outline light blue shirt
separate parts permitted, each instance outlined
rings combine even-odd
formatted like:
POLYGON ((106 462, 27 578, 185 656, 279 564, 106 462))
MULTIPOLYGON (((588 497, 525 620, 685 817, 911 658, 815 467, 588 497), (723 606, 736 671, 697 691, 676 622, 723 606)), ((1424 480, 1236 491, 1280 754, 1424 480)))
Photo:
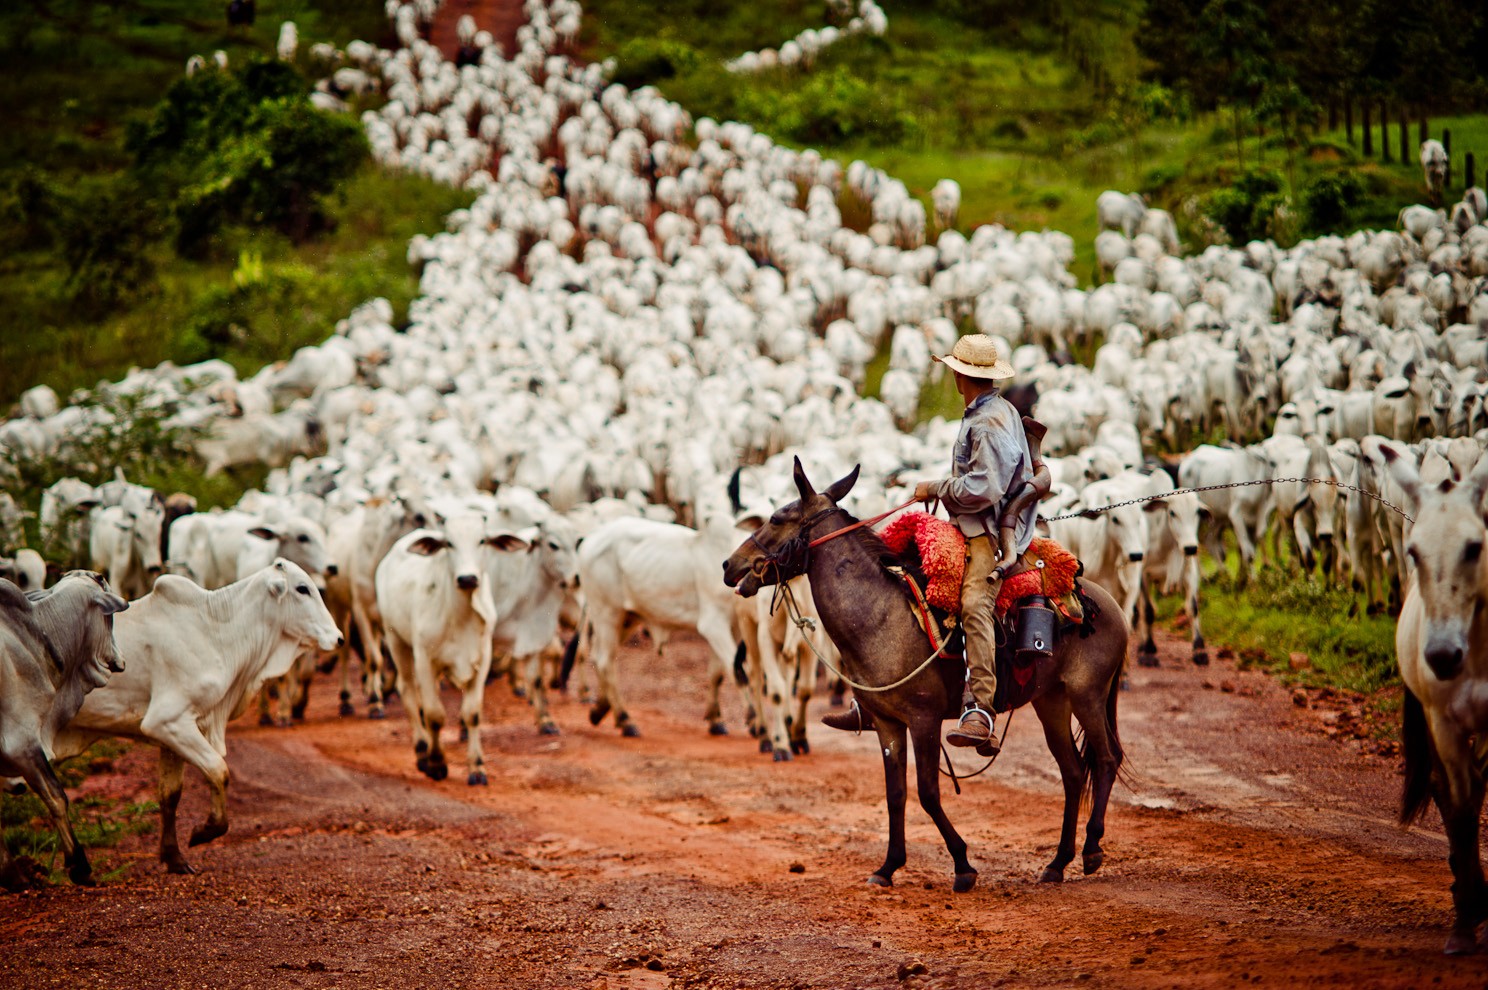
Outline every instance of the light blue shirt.
MULTIPOLYGON (((979 397, 966 408, 953 452, 952 476, 937 485, 936 494, 965 536, 998 535, 998 520, 1005 502, 1032 478, 1031 460, 1021 418, 1015 407, 994 390, 979 397)), ((1016 552, 1022 554, 1034 539, 1038 504, 1034 501, 1020 515, 1015 526, 1016 552)))

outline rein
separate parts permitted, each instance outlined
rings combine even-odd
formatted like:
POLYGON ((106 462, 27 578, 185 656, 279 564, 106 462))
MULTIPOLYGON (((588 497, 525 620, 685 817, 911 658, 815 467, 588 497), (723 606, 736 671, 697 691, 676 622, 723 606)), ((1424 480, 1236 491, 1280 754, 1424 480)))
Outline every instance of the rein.
POLYGON ((876 516, 855 522, 809 542, 807 548, 814 548, 829 541, 865 526, 871 526, 904 509, 916 504, 919 500, 913 498, 876 516))

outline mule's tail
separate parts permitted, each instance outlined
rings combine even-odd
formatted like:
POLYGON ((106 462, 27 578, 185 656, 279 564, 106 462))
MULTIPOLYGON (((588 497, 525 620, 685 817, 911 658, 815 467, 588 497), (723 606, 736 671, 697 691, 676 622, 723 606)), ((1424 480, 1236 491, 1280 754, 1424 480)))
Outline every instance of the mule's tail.
POLYGON ((1419 819, 1431 800, 1431 776, 1434 759, 1433 747, 1422 703, 1409 689, 1405 689, 1403 703, 1402 747, 1404 758, 1404 776, 1400 817, 1401 824, 1408 825, 1419 819))
POLYGON ((586 626, 586 616, 582 611, 577 625, 563 652, 558 681, 558 689, 566 691, 571 673, 576 662, 581 637, 586 626))

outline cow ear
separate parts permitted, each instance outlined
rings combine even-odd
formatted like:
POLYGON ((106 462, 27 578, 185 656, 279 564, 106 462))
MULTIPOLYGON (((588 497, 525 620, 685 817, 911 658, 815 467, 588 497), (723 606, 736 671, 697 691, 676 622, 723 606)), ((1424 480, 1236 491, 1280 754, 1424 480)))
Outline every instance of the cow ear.
POLYGON ((448 541, 441 537, 430 535, 426 535, 412 542, 408 548, 409 552, 422 556, 431 556, 450 546, 448 541))
POLYGON ((1102 513, 1097 509, 1089 508, 1081 511, 1079 515, 1083 518, 1093 520, 1099 519, 1102 513))
POLYGON ((1413 509, 1419 505, 1420 479, 1416 467, 1393 446, 1387 443, 1379 443, 1378 448, 1381 456, 1384 460, 1388 471, 1393 479, 1402 489, 1413 509))
POLYGON ((280 598, 288 591, 288 583, 287 578, 277 571, 270 576, 267 585, 270 595, 275 598, 280 598))
POLYGON ((1152 513, 1160 511, 1167 508, 1168 504, 1165 499, 1160 498, 1156 499, 1152 499, 1145 503, 1142 510, 1147 513, 1152 513))
POLYGON ((94 600, 104 615, 110 615, 125 611, 129 608, 129 602, 117 595, 105 592, 101 590, 94 596, 94 600))
POLYGON ((798 456, 794 456, 793 461, 793 478, 802 502, 809 501, 816 493, 805 473, 798 456))
POLYGON ((855 465, 853 469, 844 477, 833 483, 829 487, 823 494, 834 503, 840 502, 851 490, 859 477, 860 465, 855 465))
POLYGON ((251 528, 247 534, 259 539, 272 542, 277 542, 279 538, 278 534, 269 528, 262 526, 251 528))
POLYGON ((498 533, 485 539, 485 543, 499 551, 510 553, 521 552, 533 548, 536 544, 512 533, 498 533))
POLYGON ((1469 475, 1466 483, 1469 487, 1469 495, 1474 506, 1481 510, 1485 497, 1488 497, 1488 454, 1483 454, 1479 459, 1473 470, 1469 475))
POLYGON ((74 512, 78 515, 89 515, 93 509, 97 508, 101 504, 96 500, 86 500, 77 504, 74 508, 74 512))

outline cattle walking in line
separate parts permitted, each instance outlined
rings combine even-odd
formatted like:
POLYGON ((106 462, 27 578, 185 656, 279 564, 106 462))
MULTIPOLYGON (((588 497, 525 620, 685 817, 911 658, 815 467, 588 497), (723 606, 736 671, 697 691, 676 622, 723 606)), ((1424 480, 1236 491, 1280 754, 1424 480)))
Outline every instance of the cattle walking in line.
POLYGON ((212 789, 209 819, 191 833, 192 847, 223 835, 228 829, 226 794, 229 778, 225 744, 227 724, 243 712, 264 680, 284 675, 307 643, 329 651, 341 639, 309 575, 297 565, 281 558, 249 577, 216 591, 207 591, 181 576, 162 575, 149 595, 134 602, 115 624, 115 635, 128 667, 89 697, 56 742, 55 759, 77 754, 99 738, 117 736, 149 742, 160 749, 160 858, 170 873, 195 873, 179 850, 175 825, 185 763, 199 769, 212 789))
MULTIPOLYGON (((19 776, 46 805, 58 833, 63 859, 73 884, 91 884, 91 866, 68 821, 68 798, 50 763, 58 757, 57 736, 78 711, 88 694, 125 669, 113 635, 113 616, 126 610, 130 605, 111 591, 102 576, 89 572, 70 572, 50 589, 26 596, 12 583, 0 579, 0 779, 19 776)), ((2 837, 0 841, 0 887, 12 887, 21 882, 2 837)))

